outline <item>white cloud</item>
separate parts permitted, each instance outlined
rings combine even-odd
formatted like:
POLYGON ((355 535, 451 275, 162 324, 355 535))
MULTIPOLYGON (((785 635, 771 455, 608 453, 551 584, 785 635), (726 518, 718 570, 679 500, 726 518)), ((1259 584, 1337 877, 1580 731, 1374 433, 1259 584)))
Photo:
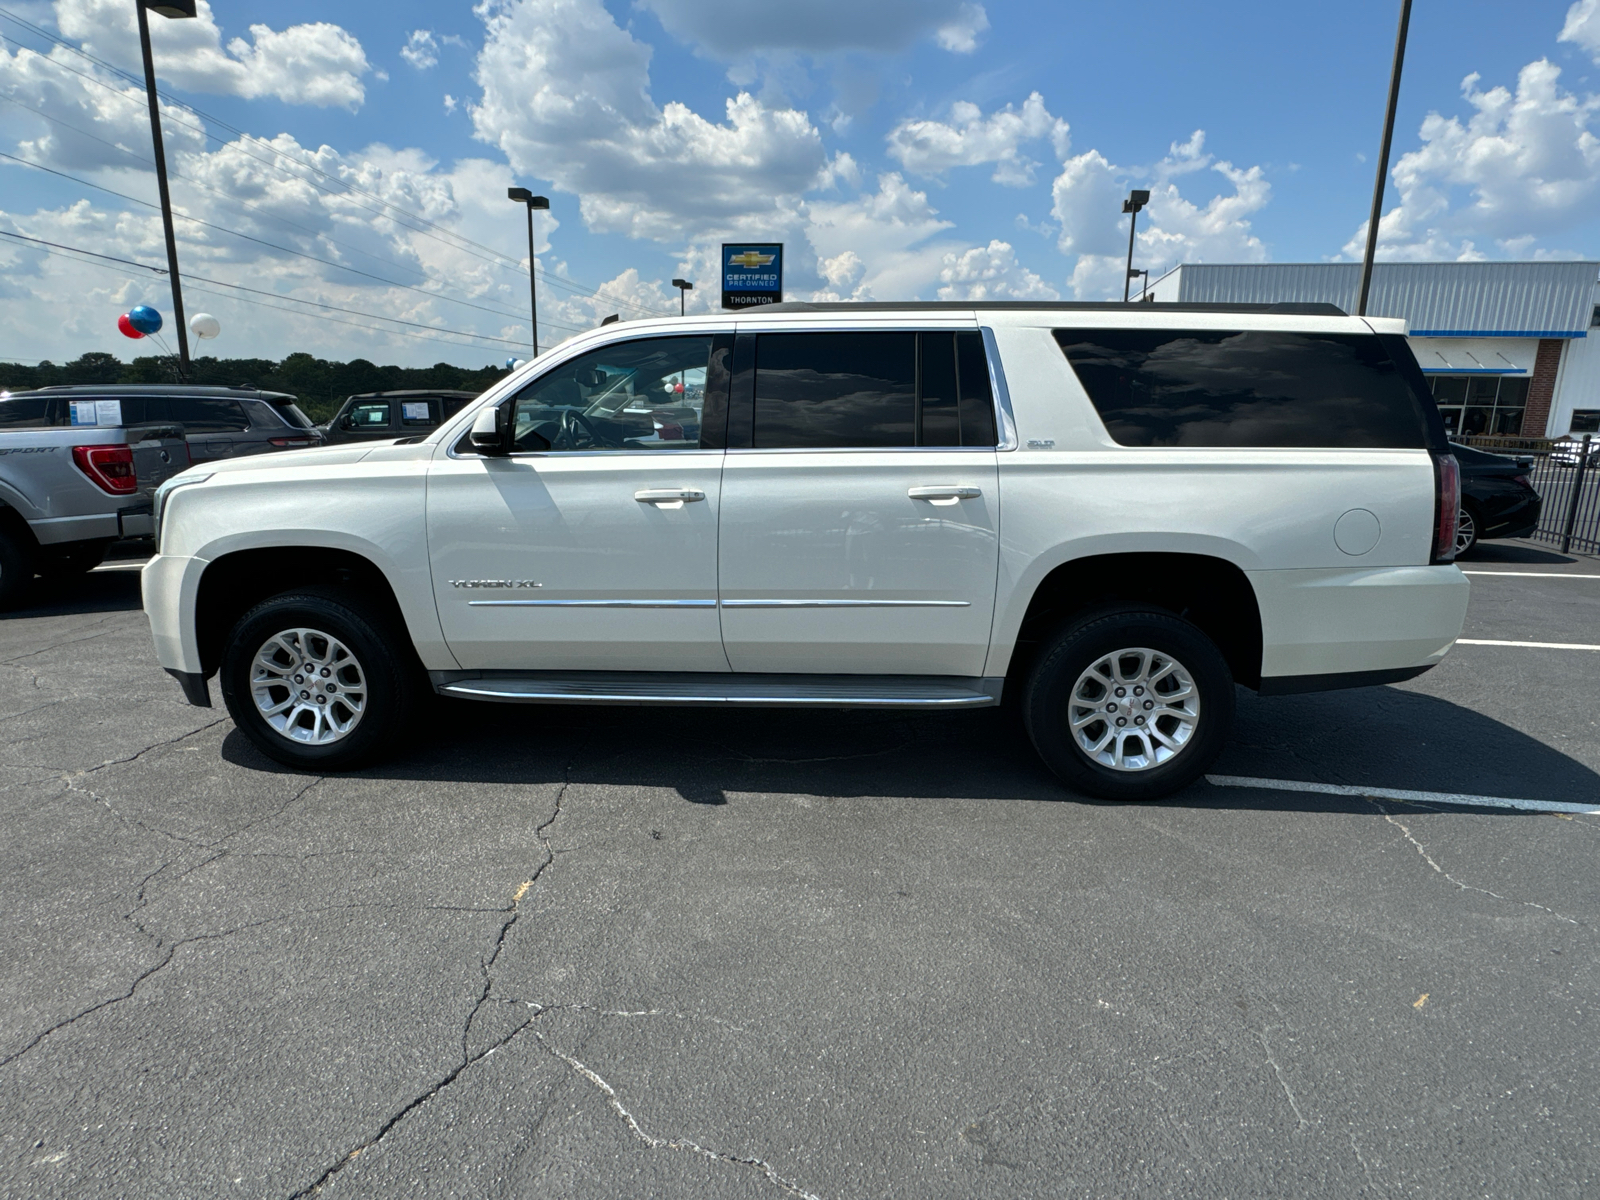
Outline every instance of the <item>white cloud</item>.
POLYGON ((895 300, 918 297, 937 280, 946 253, 959 248, 950 242, 929 242, 933 237, 952 227, 929 203, 925 193, 912 189, 898 172, 879 176, 878 191, 849 200, 808 203, 805 236, 814 250, 831 290, 814 293, 813 299, 895 300))
POLYGON ((975 3, 962 3, 954 19, 936 29, 935 39, 942 48, 953 53, 970 54, 976 50, 978 36, 989 29, 990 25, 983 5, 975 3))
POLYGON ((977 105, 965 101, 952 104, 949 123, 932 120, 907 120, 896 126, 887 137, 889 152, 905 169, 919 175, 936 176, 952 168, 995 163, 994 182, 1015 187, 1032 185, 1038 163, 1023 156, 1019 149, 1024 143, 1048 139, 1058 161, 1065 157, 1070 147, 1070 128, 1066 121, 1050 115, 1039 92, 1033 92, 1018 111, 1009 105, 985 118, 977 105))
POLYGON ((582 214, 590 228, 679 243, 717 234, 778 232, 795 224, 800 194, 812 186, 828 165, 820 134, 803 111, 771 106, 744 92, 726 100, 725 121, 715 125, 678 101, 658 106, 649 93, 650 48, 619 28, 599 0, 486 0, 479 8, 488 32, 476 69, 483 100, 471 109, 478 137, 502 149, 516 172, 550 180, 557 189, 579 196, 582 214))
POLYGON ((1572 42, 1588 52, 1596 63, 1600 66, 1600 0, 1579 0, 1569 8, 1564 25, 1558 37, 1559 41, 1572 42))
POLYGON ((459 102, 453 95, 446 93, 443 97, 443 106, 447 114, 453 114, 457 109, 459 102))
MULTIPOLYGON (((1147 172, 1151 200, 1140 216, 1134 251, 1134 268, 1150 270, 1152 279, 1181 262, 1214 261, 1248 262, 1266 260, 1266 248, 1252 232, 1249 218, 1268 203, 1271 188, 1259 166, 1241 170, 1204 152, 1204 133, 1197 130, 1186 143, 1172 143, 1168 155, 1147 172), (1219 192, 1201 205, 1182 196, 1177 180, 1208 169, 1222 177, 1233 190, 1219 192)), ((1120 207, 1135 173, 1111 164, 1098 150, 1092 150, 1068 160, 1053 185, 1053 217, 1060 227, 1058 245, 1063 252, 1078 256, 1069 282, 1079 298, 1120 297, 1126 266, 1128 223, 1120 207)))
POLYGON ((411 32, 408 37, 407 42, 400 50, 401 57, 414 68, 424 71, 436 66, 438 62, 438 43, 431 30, 418 29, 411 32))
POLYGON ((717 58, 730 59, 763 52, 792 51, 815 54, 846 50, 899 51, 930 35, 946 50, 967 54, 976 48, 976 37, 989 27, 984 5, 958 0, 808 0, 803 3, 760 3, 749 0, 636 0, 637 6, 652 12, 672 35, 717 58))
MULTIPOLYGON (((197 18, 171 20, 152 14, 149 19, 154 58, 159 76, 181 89, 251 98, 271 96, 291 104, 358 108, 365 99, 361 76, 371 70, 359 41, 339 26, 322 22, 290 26, 280 32, 260 23, 250 27, 251 40, 233 38, 225 49, 208 0, 198 0, 197 18)), ((56 22, 62 34, 101 58, 137 73, 142 70, 134 6, 121 0, 55 0, 56 22)))
POLYGON ((1060 298, 1058 292, 1047 284, 1035 273, 1020 265, 1010 244, 996 239, 984 247, 975 247, 959 252, 948 252, 943 255, 937 295, 939 300, 1055 300, 1060 298))
MULTIPOLYGON (((1402 155, 1391 174, 1401 202, 1383 215, 1379 227, 1379 256, 1394 259, 1449 259, 1481 256, 1479 242, 1495 242, 1503 253, 1534 254, 1536 239, 1560 233, 1592 217, 1600 200, 1600 141, 1592 130, 1600 110, 1600 96, 1577 97, 1559 86, 1560 69, 1542 58, 1521 68, 1514 93, 1502 86, 1479 91, 1479 75, 1470 75, 1462 82, 1463 97, 1475 112, 1465 120, 1431 111, 1420 128, 1421 146, 1402 155)), ((1342 250, 1346 256, 1359 257, 1364 248, 1365 222, 1342 250)), ((1570 13, 1564 37, 1575 22, 1570 13)))

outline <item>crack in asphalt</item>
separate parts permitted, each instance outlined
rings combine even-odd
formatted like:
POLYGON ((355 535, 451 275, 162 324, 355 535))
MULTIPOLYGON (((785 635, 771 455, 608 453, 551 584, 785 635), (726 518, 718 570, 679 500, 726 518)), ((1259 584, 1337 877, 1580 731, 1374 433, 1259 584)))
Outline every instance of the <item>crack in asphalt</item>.
POLYGON ((1297 1120, 1297 1132, 1310 1128, 1310 1124, 1304 1116, 1293 1092, 1289 1085, 1282 1069, 1275 1056, 1267 1036, 1268 1032, 1277 1026, 1269 1026, 1256 1031, 1256 1035, 1262 1046, 1268 1064, 1272 1069, 1293 1113, 1297 1120))
POLYGON ((605 1079, 581 1061, 550 1044, 540 1031, 534 1030, 534 1037, 551 1056, 563 1062, 575 1073, 586 1080, 605 1095, 608 1105, 621 1119, 635 1137, 653 1150, 667 1149, 697 1154, 715 1161, 753 1168, 763 1174, 767 1180, 788 1194, 803 1200, 821 1200, 796 1182, 781 1175, 764 1159, 717 1150, 683 1137, 658 1137, 648 1133, 629 1110, 622 1104, 617 1092, 605 1079))
POLYGON ((88 637, 80 637, 70 638, 0 662, 0 666, 17 666, 24 661, 45 653, 99 637, 115 631, 99 628, 124 613, 116 612, 88 624, 76 627, 74 633, 97 628, 101 631, 92 634, 88 637))
POLYGON ((1425 846, 1413 835, 1408 827, 1394 818, 1381 804, 1369 797, 1369 802, 1373 804, 1388 823, 1398 829, 1433 871, 1461 890, 1480 893, 1501 901, 1535 908, 1569 924, 1581 926, 1585 923, 1564 915, 1548 907, 1534 902, 1517 900, 1486 889, 1465 883, 1446 871, 1429 854, 1425 846))
POLYGON ((494 980, 492 969, 506 943, 508 935, 519 919, 521 902, 556 857, 545 833, 561 815, 563 801, 570 786, 574 759, 568 762, 549 817, 534 829, 534 835, 543 846, 545 857, 517 889, 508 905, 498 909, 480 910, 505 914, 490 954, 479 962, 484 984, 463 1023, 461 1035, 462 1060, 434 1085, 413 1098, 386 1120, 372 1136, 345 1154, 308 1185, 291 1194, 288 1200, 298 1200, 319 1193, 334 1177, 363 1154, 377 1145, 412 1112, 425 1105, 469 1069, 508 1043, 532 1024, 538 1014, 531 1014, 513 1029, 477 1054, 470 1053, 469 1042, 472 1026, 479 1012, 489 1002, 494 980))

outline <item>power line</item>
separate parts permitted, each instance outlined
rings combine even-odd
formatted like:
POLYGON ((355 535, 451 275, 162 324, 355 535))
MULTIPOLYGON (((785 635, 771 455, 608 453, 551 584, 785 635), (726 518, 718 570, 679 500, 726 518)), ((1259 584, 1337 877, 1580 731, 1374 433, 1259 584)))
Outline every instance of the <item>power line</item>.
MULTIPOLYGON (((256 300, 246 302, 259 307, 274 309, 300 317, 316 316, 320 319, 346 325, 374 333, 395 336, 421 338, 455 346, 481 350, 485 347, 464 346, 464 343, 424 333, 412 333, 405 330, 392 330, 334 317, 325 317, 256 300)), ((112 259, 108 256, 99 255, 73 247, 63 247, 58 244, 45 242, 41 239, 23 238, 28 241, 54 248, 45 250, 46 254, 58 254, 62 250, 91 255, 96 258, 143 268, 149 270, 158 270, 130 260, 112 259)), ((227 293, 217 291, 216 287, 238 290, 254 291, 241 286, 185 275, 186 279, 193 278, 197 281, 195 290, 227 299, 227 293)), ((319 304, 313 301, 306 301, 291 297, 278 297, 293 303, 313 304, 336 311, 372 317, 379 320, 397 320, 375 314, 365 314, 358 311, 319 304)), ((461 337, 497 341, 503 340, 463 331, 447 330, 438 330, 438 332, 461 337)), ((97 266, 126 276, 131 273, 116 266, 104 266, 98 262, 83 264, 97 266)), ((0 231, 7 236, 17 237, 21 236, 0 231)), ((420 326, 425 329, 435 329, 438 327, 420 326)), ((519 346, 523 343, 507 343, 519 346)))
POLYGON ((0 236, 12 238, 62 250, 66 250, 104 260, 139 267, 161 275, 168 274, 166 269, 116 257, 97 253, 4 230, 0 230, 0 236))
MULTIPOLYGON (((274 156, 301 167, 343 188, 345 192, 363 195, 395 213, 399 213, 423 224, 445 236, 487 252, 496 264, 519 272, 523 269, 520 260, 514 260, 500 252, 386 200, 375 194, 293 158, 263 139, 258 138, 192 105, 181 102, 166 92, 158 90, 158 94, 176 107, 182 107, 234 134, 242 140, 259 144, 274 156)), ((132 75, 0 6, 0 15, 136 86, 143 86, 132 75)), ((546 273, 545 277, 551 284, 590 299, 599 299, 599 289, 546 273)), ((134 99, 87 74, 76 71, 46 56, 40 56, 44 60, 109 90, 130 102, 134 99)), ((620 297, 607 297, 614 302, 649 315, 667 315, 640 302, 620 297)), ((172 122, 193 130, 209 140, 227 144, 209 130, 180 121, 172 122)), ((397 221, 404 228, 440 240, 444 238, 397 221)), ((278 166, 284 173, 316 186, 311 180, 278 166)), ((484 259, 459 245, 452 245, 453 249, 484 259)), ((356 206, 381 217, 385 215, 363 205, 356 206)), ((246 155, 256 161, 271 166, 255 155, 246 155)), ((4 38, 23 48, 22 43, 4 38)))

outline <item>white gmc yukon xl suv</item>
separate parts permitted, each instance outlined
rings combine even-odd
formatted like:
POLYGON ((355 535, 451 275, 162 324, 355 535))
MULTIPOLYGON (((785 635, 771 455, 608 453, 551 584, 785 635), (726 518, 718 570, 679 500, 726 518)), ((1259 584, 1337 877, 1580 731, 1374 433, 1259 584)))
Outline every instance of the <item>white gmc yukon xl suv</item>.
POLYGON ((1267 695, 1403 681, 1439 663, 1462 629, 1469 584, 1452 563, 1458 479, 1439 416, 1398 321, 1350 318, 1331 306, 943 304, 783 304, 737 314, 615 324, 571 340, 508 377, 430 435, 391 443, 292 452, 191 468, 164 486, 157 502, 158 552, 142 573, 158 661, 204 706, 213 673, 236 725, 272 758, 309 770, 343 769, 394 747, 427 693, 501 702, 862 706, 946 710, 1015 701, 1038 753, 1071 788, 1114 799, 1156 798, 1197 778, 1228 736, 1237 684, 1267 695))

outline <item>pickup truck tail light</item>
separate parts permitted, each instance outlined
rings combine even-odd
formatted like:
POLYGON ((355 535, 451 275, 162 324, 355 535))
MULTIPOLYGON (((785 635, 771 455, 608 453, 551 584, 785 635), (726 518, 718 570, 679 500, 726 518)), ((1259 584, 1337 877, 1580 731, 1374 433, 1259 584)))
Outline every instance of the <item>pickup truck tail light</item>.
POLYGON ((124 445, 73 446, 72 454, 75 464, 93 482, 104 491, 113 495, 129 495, 138 491, 132 447, 124 445))
POLYGON ((1454 562, 1458 519, 1460 508, 1460 471, 1458 461, 1450 454, 1434 455, 1436 485, 1436 520, 1432 562, 1438 564, 1454 562))

